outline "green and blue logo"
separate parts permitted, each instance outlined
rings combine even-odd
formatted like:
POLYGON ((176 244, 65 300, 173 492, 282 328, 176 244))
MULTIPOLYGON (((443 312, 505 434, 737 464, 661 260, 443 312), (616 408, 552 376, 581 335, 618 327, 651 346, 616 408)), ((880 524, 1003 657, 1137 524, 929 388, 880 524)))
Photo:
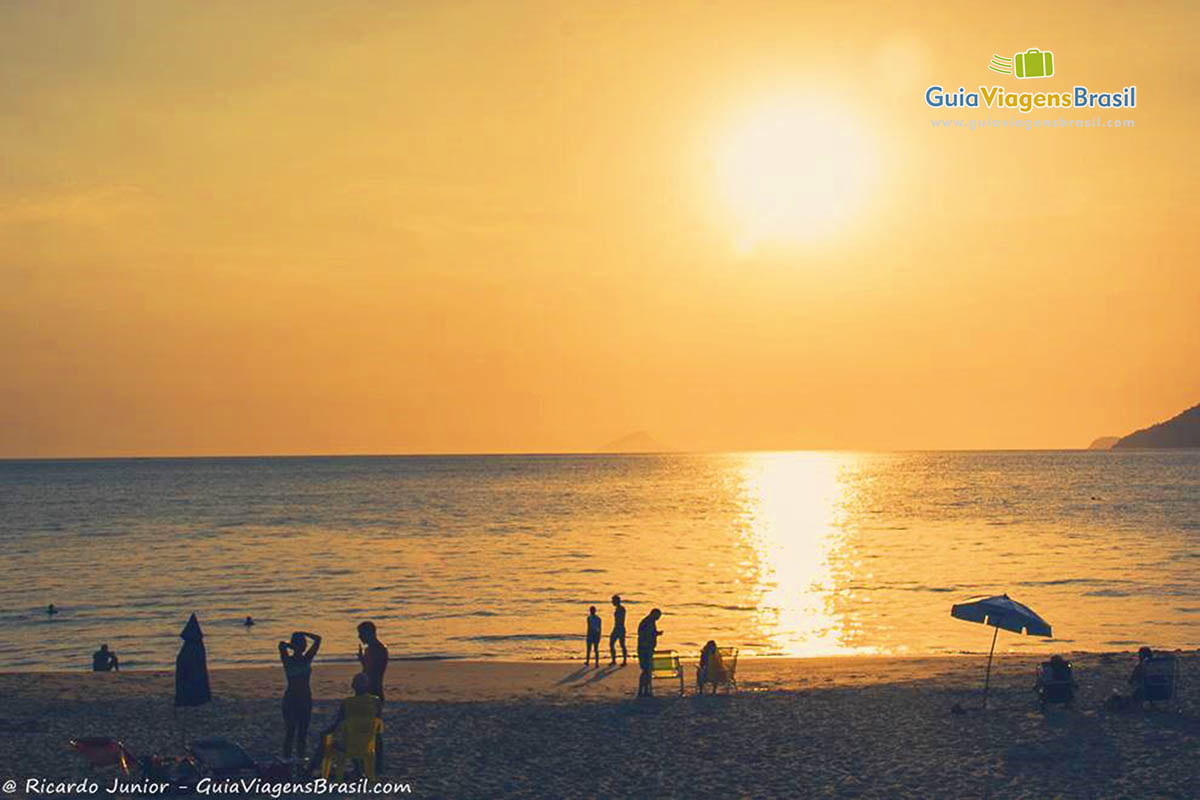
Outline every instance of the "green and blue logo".
MULTIPOLYGON (((925 92, 925 104, 932 108, 969 108, 1012 109, 1024 114, 1043 109, 1090 108, 1137 108, 1136 85, 1128 85, 1116 90, 1096 92, 1084 85, 1073 85, 1070 91, 1011 91, 999 85, 985 86, 981 85, 974 91, 960 85, 957 91, 948 91, 939 83, 928 87, 925 92)), ((1056 62, 1053 51, 1030 48, 1023 52, 1015 53, 1011 58, 993 54, 987 68, 992 72, 1023 79, 1046 78, 1055 76, 1056 62)))
POLYGON ((1042 51, 1035 48, 1031 48, 1023 53, 1017 53, 1011 58, 994 54, 989 62, 988 69, 1001 74, 1012 75, 1020 79, 1052 77, 1054 73, 1054 59, 1052 51, 1042 51))

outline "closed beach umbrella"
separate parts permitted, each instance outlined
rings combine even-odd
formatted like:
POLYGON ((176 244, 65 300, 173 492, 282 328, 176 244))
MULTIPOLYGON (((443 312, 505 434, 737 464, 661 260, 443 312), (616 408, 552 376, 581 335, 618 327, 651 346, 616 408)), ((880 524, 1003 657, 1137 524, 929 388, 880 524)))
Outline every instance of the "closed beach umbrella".
POLYGON ((175 685, 175 706, 198 706, 210 702, 211 696, 206 661, 206 653, 203 641, 203 634, 194 612, 180 635, 183 643, 176 660, 175 685))
POLYGON ((985 688, 983 704, 986 709, 988 692, 990 685, 990 673, 996 640, 1000 629, 1036 636, 1050 637, 1052 634, 1050 625, 1031 609, 1004 594, 999 596, 979 597, 952 606, 951 613, 952 617, 968 621, 990 625, 994 631, 985 680, 985 688))

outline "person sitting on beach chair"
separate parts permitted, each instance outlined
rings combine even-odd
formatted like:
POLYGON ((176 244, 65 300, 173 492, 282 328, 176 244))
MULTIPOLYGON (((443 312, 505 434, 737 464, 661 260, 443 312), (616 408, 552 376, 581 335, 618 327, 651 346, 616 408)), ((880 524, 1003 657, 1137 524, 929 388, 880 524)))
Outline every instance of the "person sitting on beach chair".
POLYGON ((1146 660, 1153 657, 1153 652, 1151 648, 1147 646, 1142 646, 1138 652, 1138 661, 1126 682, 1133 688, 1133 694, 1131 698, 1134 701, 1139 701, 1139 690, 1142 684, 1142 677, 1146 660))
POLYGON ((1035 688, 1037 692, 1040 704, 1043 709, 1050 703, 1059 703, 1069 708, 1072 703, 1077 685, 1073 678, 1072 665, 1059 655, 1053 655, 1049 661, 1043 663, 1040 667, 1035 688))
POLYGON ((1168 702, 1174 697, 1177 664, 1173 654, 1156 654, 1148 647, 1142 647, 1139 651, 1139 661, 1130 675, 1129 682, 1134 689, 1130 701, 1140 706, 1145 703, 1168 702))
POLYGON ((735 674, 737 654, 736 648, 719 648, 714 641, 710 639, 701 651, 696 677, 698 694, 704 694, 704 684, 710 684, 714 695, 719 685, 724 685, 736 688, 735 674))
POLYGON ((371 678, 363 672, 354 676, 351 684, 354 695, 343 700, 332 724, 323 731, 318 750, 311 761, 312 765, 320 764, 322 778, 328 778, 334 774, 340 779, 348 761, 354 760, 359 762, 365 775, 373 781, 376 776, 376 743, 383 730, 383 724, 380 718, 382 703, 378 697, 368 692, 371 678))
POLYGON ((1173 654, 1156 656, 1150 647, 1144 646, 1138 650, 1138 661, 1126 682, 1132 689, 1130 696, 1122 695, 1115 689, 1104 705, 1110 710, 1125 710, 1133 706, 1141 707, 1145 702, 1169 701, 1173 697, 1176 672, 1176 664, 1173 654))

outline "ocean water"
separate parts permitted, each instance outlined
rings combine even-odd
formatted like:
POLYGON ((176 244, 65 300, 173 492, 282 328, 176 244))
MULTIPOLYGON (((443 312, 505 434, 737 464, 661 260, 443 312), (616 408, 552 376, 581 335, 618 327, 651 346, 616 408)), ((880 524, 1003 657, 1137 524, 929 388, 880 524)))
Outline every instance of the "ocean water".
POLYGON ((662 646, 692 652, 710 638, 755 654, 813 655, 987 651, 991 629, 950 618, 950 605, 972 595, 1006 592, 1035 609, 1054 626, 1051 640, 1001 633, 997 650, 1035 652, 1200 646, 1200 452, 815 452, 700 455, 379 457, 0 461, 0 669, 87 669, 91 651, 106 641, 130 668, 170 667, 186 617, 196 611, 205 627, 210 664, 273 663, 277 641, 298 628, 322 634, 325 659, 352 659, 357 621, 373 618, 395 657, 566 658, 581 656, 587 605, 600 608, 607 638, 613 592, 627 599, 631 649, 637 622, 652 606, 664 610, 662 646), (258 623, 249 631, 240 624, 249 613, 258 623))

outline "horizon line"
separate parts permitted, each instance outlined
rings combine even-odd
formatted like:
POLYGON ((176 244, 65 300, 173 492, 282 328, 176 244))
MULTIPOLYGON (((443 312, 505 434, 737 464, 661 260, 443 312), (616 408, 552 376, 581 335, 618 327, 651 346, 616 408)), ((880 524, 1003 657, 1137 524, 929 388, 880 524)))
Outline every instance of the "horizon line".
MULTIPOLYGON (((723 455, 789 453, 956 453, 986 452, 1007 453, 1032 452, 1110 452, 1118 448, 1065 447, 1020 447, 998 448, 965 447, 959 448, 896 448, 892 449, 817 447, 811 448, 704 450, 673 449, 669 450, 589 451, 452 451, 430 452, 361 452, 331 453, 327 452, 287 453, 132 455, 54 456, 0 456, 0 462, 162 460, 200 460, 338 458, 420 458, 525 456, 529 457, 554 456, 685 455, 723 455)), ((1148 450, 1184 450, 1200 448, 1119 448, 1123 451, 1148 450)))

